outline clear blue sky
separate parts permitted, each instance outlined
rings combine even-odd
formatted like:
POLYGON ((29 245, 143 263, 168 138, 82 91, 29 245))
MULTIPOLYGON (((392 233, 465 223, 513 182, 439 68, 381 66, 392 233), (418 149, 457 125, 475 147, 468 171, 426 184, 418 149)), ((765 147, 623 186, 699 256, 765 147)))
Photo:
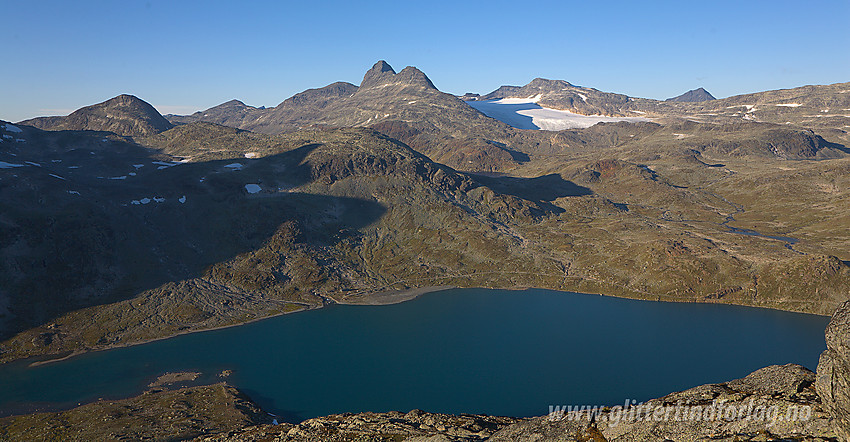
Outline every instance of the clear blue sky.
POLYGON ((486 93, 504 84, 522 85, 537 77, 567 80, 574 84, 641 97, 663 99, 702 86, 718 97, 772 89, 850 81, 850 0, 768 1, 539 1, 530 3, 491 1, 378 2, 275 1, 85 0, 73 1, 1 0, 0 119, 15 121, 41 115, 64 115, 77 108, 125 93, 137 95, 165 113, 190 113, 236 98, 254 106, 273 106, 297 92, 341 80, 359 84, 364 72, 377 60, 386 59, 397 71, 409 64, 419 67, 442 91, 486 93))

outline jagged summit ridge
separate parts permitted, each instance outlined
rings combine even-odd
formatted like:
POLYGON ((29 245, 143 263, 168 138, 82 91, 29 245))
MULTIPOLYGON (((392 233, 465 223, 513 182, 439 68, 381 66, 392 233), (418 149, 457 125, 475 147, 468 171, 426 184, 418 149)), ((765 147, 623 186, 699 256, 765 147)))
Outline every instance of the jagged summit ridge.
POLYGON ((691 90, 687 92, 676 97, 670 98, 664 101, 681 102, 699 102, 715 100, 715 97, 713 96, 707 91, 701 87, 700 88, 691 90))
POLYGON ((381 86, 388 84, 399 84, 419 86, 432 89, 437 89, 425 73, 413 66, 408 66, 398 73, 384 60, 379 60, 366 72, 359 88, 364 89, 381 86))

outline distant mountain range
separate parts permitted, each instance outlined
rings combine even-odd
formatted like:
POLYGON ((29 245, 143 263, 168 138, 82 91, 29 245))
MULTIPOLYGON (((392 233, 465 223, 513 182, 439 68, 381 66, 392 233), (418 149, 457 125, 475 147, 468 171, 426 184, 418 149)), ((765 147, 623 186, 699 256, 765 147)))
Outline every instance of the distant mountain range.
MULTIPOLYGON (((167 115, 168 120, 176 124, 204 121, 265 133, 279 133, 313 125, 340 127, 386 124, 412 126, 415 131, 432 133, 436 131, 454 138, 463 137, 470 127, 501 143, 507 140, 498 136, 505 128, 460 105, 462 100, 524 99, 535 98, 540 106, 579 114, 618 117, 645 117, 667 121, 672 118, 714 123, 726 123, 744 120, 826 128, 841 127, 834 119, 843 118, 850 122, 844 110, 850 108, 850 95, 840 91, 850 90, 850 83, 821 86, 805 86, 800 88, 743 95, 717 100, 701 87, 665 101, 646 99, 577 86, 563 80, 535 79, 524 86, 503 86, 485 95, 469 93, 458 98, 438 91, 426 75, 414 67, 408 67, 397 74, 386 61, 379 61, 365 74, 360 86, 341 82, 297 94, 273 108, 259 109, 233 101, 187 116, 167 115)), ((436 159, 455 164, 442 153, 437 153, 436 159)), ((849 140, 843 135, 837 134, 844 142, 849 140)), ((429 144, 442 142, 430 139, 429 144)), ((429 154, 443 150, 438 148, 429 154)))
MULTIPOLYGON (((360 86, 339 82, 297 94, 273 108, 257 109, 235 100, 188 116, 167 115, 168 120, 175 124, 205 121, 257 132, 275 134, 316 126, 329 127, 371 126, 397 138, 437 161, 460 169, 497 170, 518 165, 525 152, 547 141, 545 136, 517 131, 470 108, 460 98, 438 91, 426 75, 414 67, 407 67, 398 73, 384 61, 379 61, 365 74, 360 86)), ((503 86, 484 96, 469 94, 463 97, 472 100, 487 100, 507 98, 535 98, 540 106, 586 115, 621 117, 646 117, 660 122, 684 119, 714 123, 731 123, 739 121, 761 121, 785 124, 790 119, 796 121, 821 109, 814 110, 820 105, 802 103, 797 107, 784 106, 782 102, 800 94, 767 92, 718 100, 695 102, 663 101, 631 97, 573 85, 566 81, 537 78, 524 86, 503 86), (745 107, 737 104, 747 96, 745 107)), ((825 95, 833 96, 836 88, 850 89, 849 84, 806 87, 805 96, 814 97, 825 95)), ((835 127, 832 121, 808 119, 805 125, 835 127)), ((683 96, 708 96, 697 91, 683 96)), ((842 141, 850 141, 846 135, 837 134, 842 141)), ((833 106, 850 108, 849 103, 833 106)), ((846 102, 850 95, 843 95, 846 102)))

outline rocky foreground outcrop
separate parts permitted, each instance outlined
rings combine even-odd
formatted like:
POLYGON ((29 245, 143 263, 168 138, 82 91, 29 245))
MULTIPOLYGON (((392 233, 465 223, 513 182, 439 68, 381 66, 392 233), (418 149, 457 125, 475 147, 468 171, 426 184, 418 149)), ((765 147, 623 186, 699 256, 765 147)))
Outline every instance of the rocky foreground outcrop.
POLYGON ((260 425, 229 433, 195 439, 204 442, 235 441, 249 442, 258 441, 324 441, 328 442, 361 441, 479 441, 488 440, 501 429, 521 420, 516 418, 475 415, 452 415, 424 412, 420 410, 413 410, 407 413, 396 412, 376 413, 340 414, 310 419, 298 424, 260 425))
POLYGON ((827 350, 822 353, 817 370, 817 391, 820 396, 824 406, 834 418, 836 430, 843 440, 850 440, 850 301, 843 304, 835 313, 825 332, 827 350))
POLYGON ((233 387, 223 383, 218 384, 172 389, 153 386, 143 394, 134 398, 111 401, 100 401, 64 411, 35 413, 27 415, 0 418, 0 441, 46 441, 50 440, 87 441, 120 441, 143 440, 169 441, 186 440, 205 434, 218 433, 271 421, 269 417, 252 401, 233 387))
POLYGON ((689 441, 832 440, 837 436, 832 427, 832 419, 821 404, 814 387, 815 374, 799 365, 790 364, 781 366, 770 366, 756 371, 744 378, 722 383, 704 385, 628 407, 617 406, 599 411, 594 409, 564 413, 558 412, 512 425, 493 435, 490 441, 650 441, 654 440, 689 441))

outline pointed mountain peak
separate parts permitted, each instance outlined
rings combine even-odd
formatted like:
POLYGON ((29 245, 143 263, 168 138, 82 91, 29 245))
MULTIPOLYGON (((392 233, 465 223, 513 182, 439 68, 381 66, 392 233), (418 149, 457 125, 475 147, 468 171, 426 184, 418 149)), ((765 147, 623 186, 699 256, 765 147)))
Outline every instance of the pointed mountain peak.
POLYGON ((394 74, 396 73, 392 67, 384 60, 380 60, 376 62, 370 70, 370 72, 378 72, 376 73, 390 72, 394 74))
POLYGON ((391 66, 383 60, 380 60, 372 66, 372 68, 367 71, 364 76, 360 86, 362 88, 366 88, 390 82, 395 75, 395 72, 391 66))
POLYGON ((716 99, 707 91, 701 87, 690 91, 676 97, 670 98, 664 101, 681 102, 700 102, 714 100, 716 99))

